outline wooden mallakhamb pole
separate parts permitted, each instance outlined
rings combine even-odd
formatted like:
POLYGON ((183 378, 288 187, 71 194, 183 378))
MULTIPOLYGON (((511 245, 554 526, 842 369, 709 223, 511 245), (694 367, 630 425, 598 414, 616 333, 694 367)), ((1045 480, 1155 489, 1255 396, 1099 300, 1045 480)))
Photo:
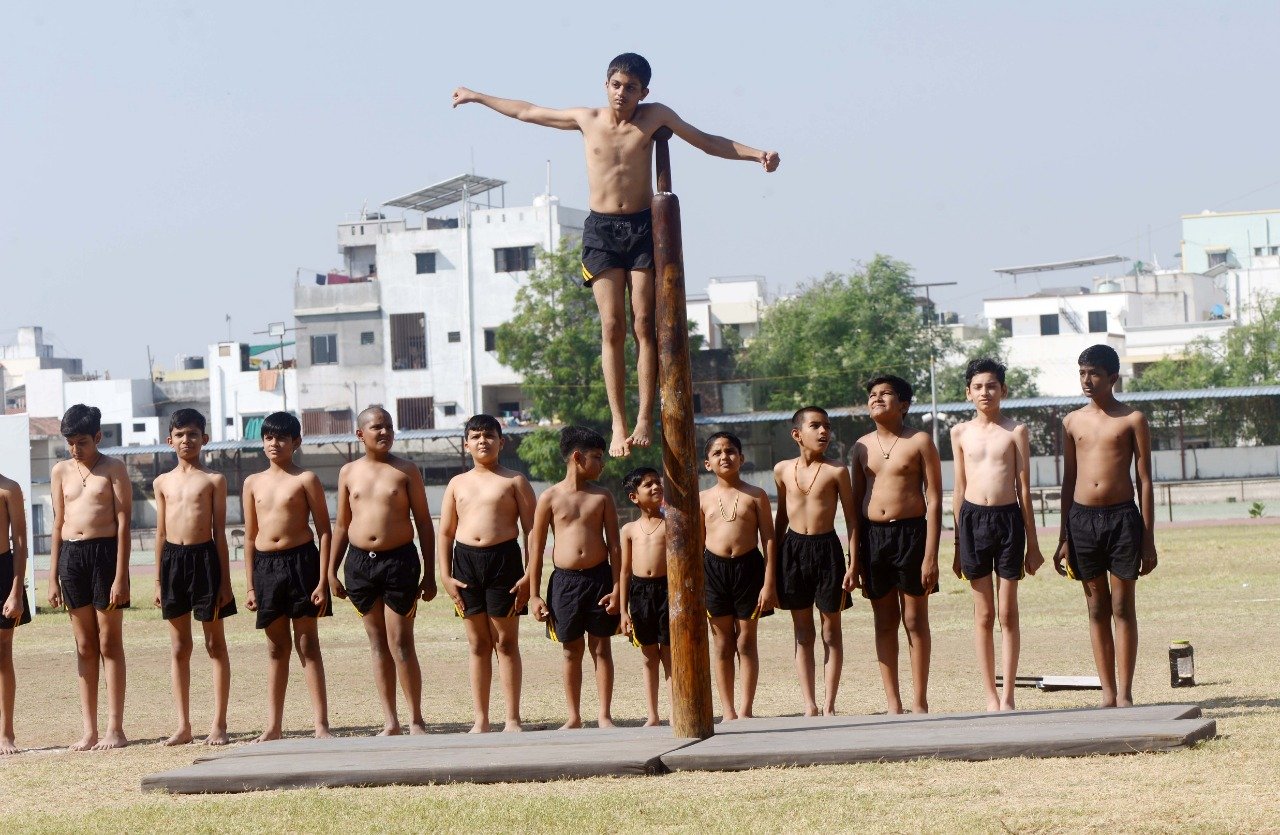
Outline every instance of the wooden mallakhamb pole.
POLYGON ((672 652, 672 726, 676 738, 708 738, 714 734, 703 562, 703 541, 700 517, 697 464, 699 460, 695 432, 679 202, 672 190, 668 141, 673 132, 664 127, 654 134, 658 190, 651 202, 656 272, 656 333, 658 350, 666 521, 666 548, 672 652))

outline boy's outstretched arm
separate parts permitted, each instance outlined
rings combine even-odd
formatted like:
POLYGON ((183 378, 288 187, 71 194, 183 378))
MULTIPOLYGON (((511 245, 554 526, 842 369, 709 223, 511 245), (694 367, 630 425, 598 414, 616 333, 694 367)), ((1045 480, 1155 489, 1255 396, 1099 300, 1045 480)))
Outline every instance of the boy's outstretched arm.
POLYGON ((665 105, 655 104, 650 106, 658 109, 661 123, 670 129, 684 141, 710 155, 732 160, 759 162, 767 173, 777 169, 780 163, 780 155, 774 151, 762 151, 727 138, 706 133, 684 121, 670 108, 665 105))
POLYGON ((501 114, 524 122, 564 130, 580 130, 581 121, 589 111, 585 108, 556 109, 539 106, 526 101, 502 98, 473 91, 465 87, 459 87, 452 93, 452 107, 468 103, 479 103, 501 114))

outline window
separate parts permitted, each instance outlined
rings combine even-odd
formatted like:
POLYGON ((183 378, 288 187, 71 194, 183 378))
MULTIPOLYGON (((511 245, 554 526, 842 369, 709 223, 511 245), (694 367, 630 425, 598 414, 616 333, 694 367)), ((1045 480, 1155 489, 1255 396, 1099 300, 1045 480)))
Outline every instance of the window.
POLYGON ((1254 247, 1253 252, 1254 256, 1261 256, 1265 254, 1265 247, 1254 247))
POLYGON ((495 272, 508 272, 525 271, 533 269, 535 265, 534 247, 530 246, 520 247, 495 248, 495 272))
POLYGON ((1088 330, 1090 333, 1107 332, 1107 315, 1106 311, 1088 311, 1088 330))
POLYGON ((457 412, 457 408, 456 404, 451 404, 443 406, 443 414, 448 417, 456 416, 457 412))
POLYGON ((132 431, 136 433, 145 432, 145 423, 134 423, 132 431))
POLYGON ((373 345, 375 342, 375 335, 373 331, 363 331, 360 336, 360 345, 373 345))
POLYGON ((461 335, 460 331, 452 331, 447 333, 447 341, 450 343, 459 343, 461 339, 461 335))
POLYGON ((1269 255, 1280 255, 1280 246, 1271 246, 1269 249, 1269 255))
POLYGON ((429 397, 397 399, 397 414, 396 427, 401 430, 422 429, 434 429, 434 415, 433 398, 429 397))
POLYGON ((416 274, 428 274, 436 272, 436 253, 434 252, 423 252, 415 254, 416 266, 416 274))
POLYGON ((484 331, 484 351, 491 352, 496 350, 496 329, 492 328, 486 328, 484 331))
POLYGON ((999 334, 1010 336, 1012 335, 1012 317, 994 318, 994 331, 999 334))
POLYGON ((1060 332, 1060 323, 1058 314, 1046 314, 1040 316, 1040 333, 1045 336, 1050 335, 1058 335, 1060 332))
POLYGON ((513 417, 520 415, 520 405, 518 401, 508 401, 497 403, 497 414, 502 416, 513 417))
POLYGON ((353 430, 352 412, 348 409, 336 409, 332 410, 316 409, 307 409, 302 412, 301 421, 304 435, 350 434, 353 430))
POLYGON ((338 364, 338 359, 336 335, 332 334, 314 335, 310 337, 311 349, 311 365, 338 364))
POLYGON ((406 314, 392 314, 390 318, 392 350, 392 370, 423 369, 427 367, 425 328, 425 315, 420 313, 408 313, 406 314))
POLYGON ((1229 250, 1223 250, 1221 251, 1211 251, 1207 253, 1208 261, 1208 265, 1210 268, 1221 265, 1226 265, 1228 261, 1229 250))

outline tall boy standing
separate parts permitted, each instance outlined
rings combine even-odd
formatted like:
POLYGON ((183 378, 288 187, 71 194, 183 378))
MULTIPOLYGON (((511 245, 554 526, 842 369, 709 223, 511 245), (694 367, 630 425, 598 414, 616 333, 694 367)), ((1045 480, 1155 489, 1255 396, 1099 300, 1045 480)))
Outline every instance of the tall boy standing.
POLYGON ((53 609, 67 605, 75 638, 84 734, 71 750, 119 748, 127 745, 123 724, 126 677, 122 635, 123 609, 130 605, 129 561, 131 536, 132 488, 124 462, 102 455, 97 448, 102 441, 100 409, 77 404, 68 409, 60 424, 71 458, 57 463, 51 469, 51 495, 54 512, 48 598, 53 609), (105 671, 108 708, 107 732, 99 739, 97 717, 99 666, 105 671))
POLYGON ((562 645, 564 690, 570 716, 562 729, 582 728, 581 707, 582 661, 585 650, 589 649, 594 664, 599 703, 598 726, 612 728, 611 706, 614 678, 611 637, 619 632, 618 591, 620 552, 616 507, 609 491, 593 482, 603 471, 605 440, 591 429, 573 426, 561 430, 560 451, 567 465, 565 478, 544 492, 537 500, 529 551, 529 570, 532 594, 530 609, 536 620, 547 623, 548 636, 562 645), (554 569, 548 581, 546 601, 541 596, 542 560, 549 530, 554 536, 552 558, 554 569))
POLYGON ((193 648, 191 622, 192 616, 202 624, 206 649, 211 661, 214 687, 214 717, 205 744, 227 745, 227 713, 231 673, 223 620, 237 612, 231 588, 228 550, 225 533, 227 486, 225 478, 202 465, 201 449, 208 441, 205 417, 195 409, 179 409, 171 416, 167 441, 179 458, 174 469, 157 477, 154 483, 157 517, 155 602, 170 625, 172 687, 179 727, 165 744, 176 745, 192 742, 190 714, 190 661, 193 648))
POLYGON ((1044 563, 1038 544, 1030 496, 1030 445, 1027 427, 1001 414, 1001 401, 1009 393, 1005 383, 1005 366, 991 358, 972 360, 966 368, 966 398, 975 404, 975 417, 950 429, 954 464, 953 514, 955 521, 955 555, 952 568, 957 577, 969 580, 973 594, 975 625, 975 645, 989 711, 1015 709, 1014 687, 1020 648, 1018 585, 1025 573, 1032 574, 1044 563), (996 692, 993 638, 997 596, 992 574, 997 576, 999 615, 1002 638, 1003 693, 996 692))
POLYGON ((413 463, 392 454, 394 430, 390 414, 380 406, 371 406, 360 412, 356 434, 364 446, 364 456, 343 466, 339 475, 337 510, 329 569, 329 587, 338 598, 349 598, 360 613, 370 646, 375 680, 384 716, 384 727, 379 735, 397 735, 402 733, 396 706, 396 674, 411 711, 410 734, 427 733, 421 707, 421 671, 413 634, 418 599, 432 601, 437 592, 433 563, 435 543, 433 525, 420 471, 413 463), (336 574, 346 555, 345 586, 336 574), (415 528, 423 552, 421 564, 414 543, 415 528))
POLYGON ((717 432, 707 440, 704 466, 716 476, 716 485, 700 493, 700 507, 704 536, 704 563, 707 609, 713 641, 712 659, 724 720, 752 717, 759 667, 757 639, 758 618, 772 614, 777 604, 775 578, 775 541, 770 503, 766 492, 741 480, 740 471, 744 460, 741 441, 729 432, 717 432), (736 708, 734 700, 734 667, 735 655, 741 664, 742 700, 736 708))
POLYGON ((535 499, 532 488, 524 476, 500 465, 499 458, 504 442, 500 423, 489 414, 471 416, 464 427, 464 448, 472 457, 474 468, 450 480, 442 501, 441 520, 436 549, 443 589, 463 619, 470 650, 469 669, 475 719, 471 732, 487 732, 490 726, 489 713, 493 655, 496 651, 506 706, 505 731, 522 731, 520 707, 522 665, 519 647, 519 615, 526 614, 531 582, 521 553, 528 550, 528 538, 534 515, 535 499))
POLYGON ((1117 401, 1113 391, 1119 377, 1119 357, 1113 348, 1102 344, 1089 347, 1079 356, 1080 383, 1089 404, 1067 415, 1063 420, 1064 462, 1060 539, 1053 558, 1057 573, 1081 581, 1086 598, 1093 654, 1103 689, 1103 707, 1133 705, 1132 682, 1136 665, 1138 638, 1135 597, 1137 577, 1150 573, 1158 565, 1154 537, 1154 491, 1151 473, 1151 447, 1149 423, 1141 412, 1117 401), (1136 469, 1138 506, 1134 504, 1135 486, 1129 475, 1131 465, 1136 469), (1064 555, 1068 558, 1069 570, 1062 568, 1064 555))
POLYGON ((806 717, 819 715, 815 692, 815 633, 813 607, 819 610, 824 656, 825 697, 822 714, 833 715, 843 663, 842 611, 852 605, 851 596, 842 588, 846 569, 845 552, 834 527, 837 501, 843 510, 848 541, 854 537, 856 512, 848 468, 824 459, 831 437, 830 418, 825 410, 811 406, 799 409, 793 414, 791 435, 799 449, 799 456, 778 463, 773 470, 778 499, 774 528, 779 545, 778 599, 780 608, 791 611, 795 638, 795 661, 806 717))
POLYGON ((671 673, 671 649, 665 531, 665 519, 662 513, 663 493, 661 475, 651 467, 640 467, 632 470, 624 477, 623 488, 630 501, 641 510, 641 518, 622 526, 620 532, 621 546, 620 605, 623 634, 630 636, 633 644, 641 649, 644 660, 644 675, 647 710, 646 727, 660 724, 658 708, 659 666, 669 681, 671 673))
POLYGON ((877 656, 889 714, 903 712, 898 673, 898 625, 905 626, 910 648, 914 694, 912 712, 928 713, 927 691, 931 644, 927 597, 938 590, 937 554, 941 525, 941 468, 938 453, 928 433, 905 426, 904 420, 914 394, 909 383, 893 375, 880 375, 867 383, 868 409, 876 428, 856 442, 853 453, 853 493, 861 508, 858 535, 851 544, 851 564, 843 586, 850 592, 861 583, 864 596, 872 602, 877 656))
POLYGON ((332 614, 328 586, 328 566, 331 526, 323 488, 316 474, 296 466, 293 459, 301 444, 301 425, 296 416, 286 412, 268 414, 261 426, 261 437, 269 468, 246 478, 242 488, 242 505, 245 529, 246 608, 257 613, 256 628, 264 630, 268 643, 268 721, 257 742, 281 738, 291 650, 295 646, 311 694, 315 738, 330 738, 325 677, 316 619, 332 614))
POLYGON ((584 225, 582 263, 583 285, 591 288, 599 308, 602 330, 602 365, 613 424, 609 454, 622 457, 633 446, 649 446, 653 438, 652 415, 658 365, 654 329, 654 268, 651 220, 653 135, 664 126, 704 153, 722 158, 757 162, 770 172, 778 168, 779 154, 757 150, 726 138, 707 134, 685 122, 668 105, 640 103, 647 97, 651 71, 648 61, 635 53, 624 53, 611 60, 604 81, 608 107, 555 109, 483 94, 459 86, 453 93, 453 106, 474 102, 521 121, 557 129, 581 131, 585 147, 591 212, 584 225), (626 434, 624 344, 628 324, 638 344, 639 408, 634 432, 626 434), (624 295, 631 288, 631 321, 627 323, 624 295))
POLYGON ((14 754, 20 752, 15 743, 14 716, 16 682, 12 652, 12 644, 15 627, 31 621, 30 605, 26 595, 25 582, 27 559, 27 541, 25 507, 21 486, 15 481, 0 474, 0 541, 6 549, 0 556, 0 595, 4 595, 0 608, 0 755, 14 754))

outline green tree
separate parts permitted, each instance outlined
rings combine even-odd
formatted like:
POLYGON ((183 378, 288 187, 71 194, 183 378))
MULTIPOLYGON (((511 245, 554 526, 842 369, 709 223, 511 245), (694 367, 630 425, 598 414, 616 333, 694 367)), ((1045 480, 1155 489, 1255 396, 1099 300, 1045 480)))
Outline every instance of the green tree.
POLYGON ((912 283, 912 271, 906 263, 880 255, 847 274, 832 273, 802 287, 797 295, 777 302, 765 312, 757 337, 743 349, 738 362, 746 375, 756 379, 757 403, 771 409, 792 409, 808 403, 837 406, 863 402, 863 382, 880 372, 897 374, 927 393, 930 349, 943 357, 952 344, 949 331, 932 326, 921 310, 912 283))

